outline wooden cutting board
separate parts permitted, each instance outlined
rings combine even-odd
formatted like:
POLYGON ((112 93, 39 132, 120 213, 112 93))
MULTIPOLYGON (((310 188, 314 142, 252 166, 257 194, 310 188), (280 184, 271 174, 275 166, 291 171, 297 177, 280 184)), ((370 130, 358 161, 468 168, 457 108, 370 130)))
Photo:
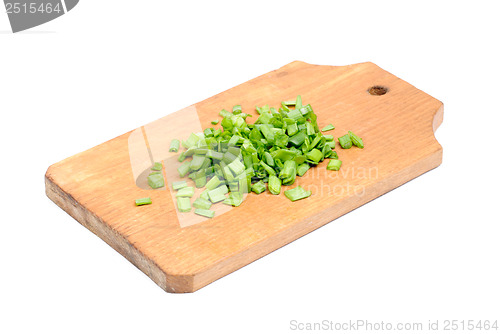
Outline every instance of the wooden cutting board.
POLYGON ((443 118, 443 103, 369 62, 346 66, 318 66, 296 61, 231 89, 50 166, 45 177, 47 194, 50 199, 134 264, 167 292, 193 292, 391 190, 439 165, 442 160, 442 148, 433 135, 443 118), (212 219, 204 219, 191 213, 177 213, 171 183, 179 179, 175 172, 178 165, 175 153, 167 152, 171 138, 186 139, 190 133, 209 127, 222 108, 229 109, 240 103, 244 111, 256 115, 254 107, 266 104, 278 107, 280 101, 294 99, 299 93, 305 104, 310 103, 317 115, 320 128, 331 123, 337 128, 329 133, 339 137, 351 130, 363 138, 366 148, 336 149, 343 164, 339 172, 326 170, 327 160, 297 179, 296 184, 312 191, 312 197, 293 203, 283 196, 249 194, 240 207, 232 208, 222 204, 216 206, 216 216, 212 219), (153 161, 163 161, 166 188, 154 190, 148 188, 145 179, 153 161), (153 205, 135 207, 134 199, 151 196, 153 205))

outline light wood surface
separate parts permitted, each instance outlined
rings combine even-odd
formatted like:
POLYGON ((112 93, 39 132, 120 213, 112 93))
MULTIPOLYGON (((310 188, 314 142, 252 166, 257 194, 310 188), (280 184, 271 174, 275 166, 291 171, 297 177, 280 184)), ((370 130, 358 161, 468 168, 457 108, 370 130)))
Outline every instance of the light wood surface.
POLYGON ((50 199, 134 264, 167 292, 193 292, 391 190, 439 165, 442 159, 442 148, 435 139, 434 132, 444 118, 442 103, 370 62, 346 66, 318 66, 296 61, 189 107, 50 166, 46 174, 46 193, 50 199), (251 123, 257 118, 253 107, 268 104, 278 107, 281 100, 294 99, 299 93, 304 102, 311 104, 317 115, 320 128, 331 123, 337 128, 330 132, 336 139, 351 130, 364 139, 365 148, 336 149, 343 164, 340 172, 326 171, 327 160, 297 179, 293 187, 300 185, 314 194, 307 199, 292 203, 283 195, 249 194, 242 205, 236 209, 218 204, 216 217, 210 220, 190 214, 178 214, 170 184, 179 178, 174 173, 178 165, 174 153, 167 152, 171 138, 185 139, 190 133, 210 126, 222 108, 229 110, 236 104, 241 104, 245 112, 254 114, 251 123), (145 179, 152 161, 164 161, 165 188, 156 190, 148 189, 145 179), (153 205, 136 207, 133 200, 143 197, 152 197, 153 205), (386 88, 387 93, 377 96, 383 89, 369 89, 375 86, 386 88))

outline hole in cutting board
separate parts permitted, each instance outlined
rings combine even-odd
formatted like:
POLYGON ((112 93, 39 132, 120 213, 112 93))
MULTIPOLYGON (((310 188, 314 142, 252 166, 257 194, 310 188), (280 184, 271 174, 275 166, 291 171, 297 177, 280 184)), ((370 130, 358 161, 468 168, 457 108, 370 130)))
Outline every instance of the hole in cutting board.
POLYGON ((386 94, 388 92, 388 88, 381 86, 377 86, 379 85, 375 86, 374 86, 368 89, 368 92, 372 95, 378 96, 386 94))

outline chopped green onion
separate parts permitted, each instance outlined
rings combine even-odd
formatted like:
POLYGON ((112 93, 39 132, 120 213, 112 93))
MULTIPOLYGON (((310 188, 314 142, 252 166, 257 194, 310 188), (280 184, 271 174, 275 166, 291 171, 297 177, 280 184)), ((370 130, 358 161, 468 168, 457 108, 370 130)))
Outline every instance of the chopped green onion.
POLYGON ((194 179, 195 184, 196 188, 201 188, 205 186, 207 182, 207 179, 205 175, 198 177, 194 179))
POLYGON ((206 200, 210 200, 209 196, 208 195, 209 189, 205 189, 204 191, 200 193, 200 198, 202 198, 206 200))
POLYGON ((186 156, 185 152, 181 152, 181 153, 178 158, 179 163, 180 162, 183 162, 185 160, 186 156))
POLYGON ((162 174, 154 174, 148 176, 148 183, 151 188, 155 189, 164 187, 164 179, 162 174))
POLYGON ((201 209, 205 209, 207 210, 211 208, 212 202, 206 199, 199 197, 193 202, 193 206, 196 208, 201 209))
POLYGON ((259 194, 265 191, 266 190, 266 186, 264 182, 261 180, 256 183, 252 185, 251 189, 257 194, 259 194))
POLYGON ((219 120, 213 120, 212 119, 211 124, 216 125, 219 123, 219 120))
POLYGON ((276 175, 276 173, 274 169, 268 165, 263 161, 261 159, 260 164, 269 175, 276 175))
POLYGON ((226 198, 225 194, 222 192, 221 192, 220 188, 218 188, 208 191, 208 196, 211 202, 214 203, 216 203, 225 200, 226 198))
POLYGON ((326 126, 322 129, 322 132, 331 131, 329 130, 333 130, 336 128, 331 124, 330 124, 326 126))
POLYGON ((296 177, 297 169, 297 164, 296 162, 292 160, 287 160, 289 161, 285 161, 284 166, 279 175, 279 177, 283 180, 282 183, 284 185, 290 185, 294 183, 296 177))
POLYGON ((295 107, 297 111, 298 110, 301 108, 302 108, 302 100, 301 95, 298 95, 296 99, 295 107))
POLYGON ((215 214, 215 211, 204 209, 196 208, 194 212, 196 214, 209 218, 213 218, 215 214))
POLYGON ((344 149, 348 149, 351 148, 353 143, 352 142, 351 138, 349 134, 347 134, 343 136, 338 138, 340 146, 344 149))
POLYGON ((323 156, 322 152, 317 149, 314 149, 312 150, 306 154, 307 159, 311 160, 312 161, 316 164, 318 164, 323 157, 323 156))
POLYGON ((148 175, 161 174, 162 174, 162 171, 153 171, 148 175))
POLYGON ((351 139, 352 143, 356 146, 360 148, 364 148, 364 145, 362 139, 356 135, 351 131, 348 131, 348 133, 351 139))
POLYGON ((220 191, 219 192, 223 194, 227 194, 229 191, 228 187, 224 184, 223 184, 215 189, 216 190, 220 191))
POLYGON ((297 123, 293 122, 295 123, 290 124, 287 126, 287 130, 288 136, 292 136, 296 134, 298 132, 298 128, 297 123))
MULTIPOLYGON (((334 151, 336 143, 333 135, 324 135, 323 132, 335 129, 331 123, 320 130, 318 126, 317 117, 310 104, 304 105, 300 94, 295 101, 284 101, 278 110, 268 105, 255 108, 259 115, 255 123, 247 123, 246 118, 252 116, 242 111, 241 105, 234 105, 230 111, 223 109, 218 114, 223 117, 220 128, 209 127, 198 133, 191 133, 189 137, 180 143, 187 149, 179 154, 178 159, 182 164, 178 166, 179 176, 191 178, 197 188, 204 188, 199 197, 193 204, 196 209, 209 210, 211 204, 223 201, 225 205, 240 206, 246 193, 252 191, 259 195, 268 188, 271 194, 280 194, 282 185, 288 186, 294 184, 297 176, 303 176, 312 167, 329 158, 328 169, 338 170, 341 163, 338 159, 338 154, 334 151)), ((363 148, 362 139, 350 132, 338 139, 342 148, 348 148, 354 145, 363 148)), ((311 192, 299 187, 285 191, 290 200, 296 200, 310 196, 311 192)), ((193 196, 195 187, 188 187, 186 183, 174 183, 173 188, 178 191, 176 197, 193 196)), ((161 163, 158 171, 150 173, 153 178, 157 172, 159 185, 164 184, 161 163)), ((171 143, 171 147, 175 145, 179 146, 179 141, 175 139, 171 143)), ((213 120, 212 125, 220 124, 218 120, 213 120)))
POLYGON ((301 177, 307 172, 310 168, 309 164, 305 163, 303 163, 297 166, 297 175, 301 177))
POLYGON ((323 135, 326 140, 326 142, 330 142, 334 141, 334 136, 332 135, 323 135))
POLYGON ((172 139, 171 144, 170 142, 169 152, 178 152, 180 145, 180 141, 177 139, 172 139))
POLYGON ((190 166, 190 170, 195 170, 193 171, 199 170, 205 161, 206 157, 203 155, 199 155, 195 154, 194 156, 193 154, 193 158, 191 161, 190 166))
POLYGON ((172 186, 174 190, 178 190, 180 189, 188 186, 187 182, 184 180, 180 181, 176 181, 172 183, 172 186))
POLYGON ((293 188, 285 191, 284 193, 286 197, 292 201, 295 201, 309 197, 312 193, 311 191, 307 191, 300 186, 295 187, 297 188, 293 188))
POLYGON ((160 162, 155 162, 152 168, 150 169, 156 171, 161 171, 162 169, 162 163, 160 162))
POLYGON ((176 192, 176 197, 192 197, 194 194, 194 187, 186 187, 179 189, 177 193, 176 192))
POLYGON ((241 114, 242 110, 241 105, 235 105, 232 110, 234 115, 239 114, 241 114))
POLYGON ((177 197, 177 206, 179 211, 182 212, 190 212, 191 210, 191 206, 190 199, 187 197, 177 197))
POLYGON ((233 116, 233 114, 224 109, 222 109, 219 113, 219 115, 225 118, 231 118, 229 117, 233 116))
POLYGON ((143 198, 137 199, 135 200, 135 204, 136 206, 140 206, 145 205, 152 204, 152 201, 150 197, 146 197, 148 198, 143 198))
POLYGON ((331 159, 328 164, 327 166, 327 170, 329 170, 338 171, 340 168, 342 164, 342 161, 337 159, 331 159))
POLYGON ((182 177, 186 176, 187 174, 190 170, 191 161, 186 161, 178 167, 179 176, 182 177))
POLYGON ((278 195, 280 194, 281 190, 281 181, 277 176, 273 175, 272 174, 269 178, 268 184, 268 188, 271 194, 278 195))
POLYGON ((301 131, 289 138, 289 143, 290 143, 296 147, 297 147, 301 146, 304 142, 306 138, 306 133, 301 131))
POLYGON ((205 184, 206 189, 211 190, 212 190, 218 187, 221 183, 220 178, 219 180, 218 176, 214 176, 205 184))
POLYGON ((228 197, 223 202, 223 204, 234 206, 236 207, 240 205, 243 201, 243 196, 240 194, 231 192, 228 197))

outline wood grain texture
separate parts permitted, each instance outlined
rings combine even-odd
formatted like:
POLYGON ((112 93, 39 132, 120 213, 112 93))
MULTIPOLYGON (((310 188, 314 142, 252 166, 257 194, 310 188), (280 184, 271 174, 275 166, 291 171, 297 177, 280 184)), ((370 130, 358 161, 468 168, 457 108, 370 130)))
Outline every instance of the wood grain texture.
POLYGON ((134 264, 167 292, 193 292, 391 190, 439 165, 442 159, 442 148, 435 139, 434 132, 442 121, 443 113, 442 103, 372 63, 364 63, 340 67, 311 65, 301 62, 294 62, 152 123, 50 166, 46 174, 46 193, 50 199, 134 264), (279 106, 280 101, 294 98, 299 93, 305 102, 312 105, 317 115, 320 128, 330 123, 337 127, 331 132, 336 138, 352 130, 364 139, 365 149, 336 150, 344 164, 339 172, 326 171, 327 160, 297 180, 296 184, 312 191, 313 195, 306 200, 291 202, 283 196, 250 194, 240 207, 217 212, 216 217, 210 220, 198 218, 179 218, 169 184, 176 179, 171 173, 177 166, 172 153, 167 152, 170 138, 185 138, 191 132, 210 127, 219 110, 241 104, 244 111, 253 113, 254 106, 267 104, 279 106), (166 188, 160 190, 147 189, 141 172, 149 168, 152 159, 165 161, 166 188), (154 205, 135 207, 134 199, 151 196, 154 205), (369 88, 379 85, 388 89, 387 94, 375 96, 368 93, 369 88))

